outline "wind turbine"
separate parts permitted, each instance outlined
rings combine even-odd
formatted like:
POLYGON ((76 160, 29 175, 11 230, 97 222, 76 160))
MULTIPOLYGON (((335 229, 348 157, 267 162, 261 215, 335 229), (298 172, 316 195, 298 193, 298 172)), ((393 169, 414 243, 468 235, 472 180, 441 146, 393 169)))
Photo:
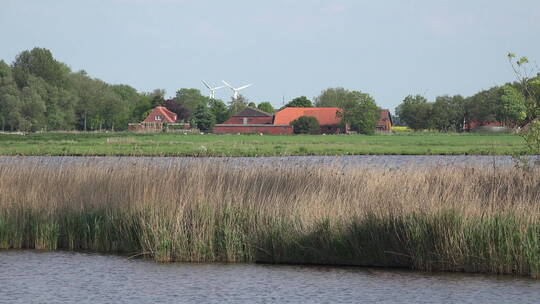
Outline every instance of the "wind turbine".
POLYGON ((210 95, 208 96, 212 99, 215 99, 215 91, 222 88, 224 88, 227 86, 211 87, 206 81, 202 80, 202 82, 210 91, 210 95))
POLYGON ((247 88, 251 86, 252 86, 252 84, 248 84, 237 88, 235 88, 228 83, 226 81, 222 80, 223 83, 232 90, 233 90, 234 94, 233 97, 234 99, 238 99, 239 91, 247 88))

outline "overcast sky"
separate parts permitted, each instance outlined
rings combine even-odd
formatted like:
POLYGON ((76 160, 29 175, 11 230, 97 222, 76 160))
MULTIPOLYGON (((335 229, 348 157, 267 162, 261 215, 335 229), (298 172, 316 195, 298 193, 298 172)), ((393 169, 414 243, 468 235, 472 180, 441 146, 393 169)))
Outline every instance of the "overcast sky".
MULTIPOLYGON (((183 0, 96 0, 92 1, 56 0, 0 0, 0 58, 11 64, 18 52, 38 46, 50 49, 57 60, 67 63, 75 71, 84 69, 92 76, 111 83, 125 83, 143 92, 162 87, 170 97, 181 87, 193 87, 203 90, 202 79, 217 85, 224 79, 237 86, 249 83, 255 84, 242 93, 253 102, 270 101, 276 106, 303 94, 312 98, 328 87, 342 87, 371 94, 380 106, 393 110, 407 94, 422 94, 431 99, 438 95, 451 94, 471 95, 479 90, 513 80, 513 75, 504 55, 510 50, 540 62, 540 1, 456 0, 367 1, 359 0, 256 0, 227 1, 183 0)), ((229 102, 231 90, 219 90, 216 96, 229 102)))

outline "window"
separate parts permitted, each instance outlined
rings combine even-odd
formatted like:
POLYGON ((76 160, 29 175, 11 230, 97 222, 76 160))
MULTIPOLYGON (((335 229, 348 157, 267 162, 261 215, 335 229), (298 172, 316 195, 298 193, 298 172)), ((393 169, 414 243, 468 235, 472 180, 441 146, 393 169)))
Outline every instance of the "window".
POLYGON ((163 118, 161 115, 156 115, 155 118, 156 121, 160 121, 164 119, 163 118))
POLYGON ((249 118, 245 117, 243 119, 243 124, 247 124, 248 123, 248 119, 249 118))

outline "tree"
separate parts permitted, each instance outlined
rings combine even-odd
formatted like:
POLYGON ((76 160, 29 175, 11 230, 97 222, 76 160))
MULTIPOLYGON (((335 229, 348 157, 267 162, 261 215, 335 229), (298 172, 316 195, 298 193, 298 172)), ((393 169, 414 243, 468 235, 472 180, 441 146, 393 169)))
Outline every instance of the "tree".
POLYGON ((432 112, 432 105, 428 102, 426 98, 420 95, 413 96, 409 94, 403 101, 396 109, 396 113, 400 118, 404 122, 412 129, 415 130, 426 129, 430 128, 430 124, 432 112))
POLYGON ((177 101, 176 98, 172 98, 165 101, 164 106, 171 111, 177 114, 177 119, 180 120, 186 120, 189 118, 190 114, 189 110, 182 104, 177 101))
POLYGON ((224 122, 229 119, 229 111, 227 107, 223 101, 216 99, 212 99, 209 104, 210 110, 210 111, 214 116, 217 124, 220 124, 224 122))
POLYGON ((524 97, 527 110, 526 118, 522 121, 522 126, 536 119, 540 116, 540 73, 538 70, 535 78, 534 76, 533 69, 530 67, 528 58, 523 56, 516 60, 516 55, 512 53, 508 53, 507 56, 509 62, 513 70, 518 82, 518 87, 524 97))
POLYGON ((497 122, 497 109, 500 102, 501 91, 498 87, 494 87, 487 90, 481 91, 466 99, 465 104, 465 116, 467 121, 474 121, 480 124, 490 123, 497 122))
POLYGON ((451 131, 458 132, 462 131, 464 126, 465 112, 465 99, 459 95, 453 96, 438 96, 432 106, 431 119, 431 125, 439 131, 447 132, 451 131))
POLYGON ((249 101, 243 95, 239 94, 237 98, 231 98, 231 102, 229 104, 229 116, 232 116, 238 113, 243 110, 247 107, 249 101))
POLYGON ((275 110, 270 102, 262 102, 256 107, 260 110, 267 113, 274 113, 275 111, 275 110))
POLYGON ((162 89, 156 89, 150 94, 151 96, 151 104, 152 108, 154 108, 158 106, 163 106, 165 102, 165 98, 164 97, 166 92, 162 89))
POLYGON ((320 126, 318 121, 315 117, 311 116, 302 116, 291 122, 291 126, 292 126, 295 134, 312 134, 317 132, 320 130, 320 126))
POLYGON ((204 132, 210 132, 215 124, 215 118, 214 116, 208 107, 202 104, 200 104, 195 111, 190 125, 195 126, 201 131, 204 132))
POLYGON ((199 106, 200 105, 207 106, 210 100, 211 99, 201 94, 200 90, 192 88, 190 89, 186 88, 182 88, 176 92, 176 101, 184 107, 190 112, 188 113, 194 113, 199 106))
POLYGON ((520 124, 527 116, 527 109, 525 103, 525 99, 522 93, 516 89, 508 85, 506 85, 501 88, 502 94, 499 107, 498 106, 497 117, 498 121, 502 122, 506 125, 514 126, 520 124))
POLYGON ((51 52, 47 49, 41 48, 35 48, 30 51, 23 51, 17 56, 13 64, 13 72, 14 78, 19 87, 22 88, 28 85, 28 76, 33 75, 41 78, 52 85, 64 87, 68 75, 70 71, 66 65, 59 62, 54 59, 51 52))
POLYGON ((352 130, 356 131, 363 134, 374 134, 375 128, 380 116, 380 110, 375 101, 369 94, 353 91, 349 95, 354 98, 354 103, 346 110, 341 114, 342 118, 342 124, 348 124, 352 130))
MULTIPOLYGON (((518 81, 522 96, 525 98, 525 105, 527 109, 526 117, 523 121, 525 128, 520 134, 525 141, 529 151, 529 153, 537 155, 540 154, 540 123, 539 119, 540 111, 540 72, 538 72, 536 77, 531 77, 532 72, 528 64, 529 62, 527 57, 522 57, 515 61, 516 54, 508 53, 507 57, 510 64, 518 81)), ((514 93, 508 92, 509 100, 514 99, 519 99, 520 97, 514 93)))
POLYGON ((296 98, 295 98, 285 105, 284 108, 287 107, 313 107, 313 105, 311 101, 305 96, 301 96, 296 98))
POLYGON ((355 98, 350 91, 340 87, 338 88, 329 88, 321 92, 319 96, 315 98, 315 107, 338 107, 347 110, 355 105, 355 98))
POLYGON ((256 103, 252 102, 249 102, 248 105, 248 107, 255 108, 256 108, 256 103))

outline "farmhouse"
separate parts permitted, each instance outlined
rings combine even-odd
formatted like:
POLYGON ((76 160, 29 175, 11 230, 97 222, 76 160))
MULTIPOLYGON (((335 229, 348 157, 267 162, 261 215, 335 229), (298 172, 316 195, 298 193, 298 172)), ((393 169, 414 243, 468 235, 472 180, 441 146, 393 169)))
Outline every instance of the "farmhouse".
MULTIPOLYGON (((349 127, 341 125, 341 118, 339 114, 343 112, 342 108, 334 107, 288 107, 281 110, 274 115, 251 107, 247 107, 223 123, 215 125, 212 133, 219 134, 254 133, 269 134, 277 135, 280 134, 293 134, 292 122, 302 116, 311 116, 316 118, 320 126, 319 134, 334 134, 349 133, 349 127)), ((135 124, 129 124, 128 130, 139 132, 158 132, 163 130, 165 126, 179 126, 183 129, 190 129, 189 124, 177 124, 177 115, 165 107, 159 106, 152 110, 143 122, 135 124)), ((392 124, 391 116, 389 110, 381 110, 380 118, 376 128, 379 131, 390 131, 392 124)))
POLYGON ((158 132, 163 130, 165 125, 179 125, 185 129, 190 127, 186 124, 177 124, 177 114, 162 106, 157 106, 152 110, 143 122, 134 124, 128 124, 128 131, 141 132, 158 132))

